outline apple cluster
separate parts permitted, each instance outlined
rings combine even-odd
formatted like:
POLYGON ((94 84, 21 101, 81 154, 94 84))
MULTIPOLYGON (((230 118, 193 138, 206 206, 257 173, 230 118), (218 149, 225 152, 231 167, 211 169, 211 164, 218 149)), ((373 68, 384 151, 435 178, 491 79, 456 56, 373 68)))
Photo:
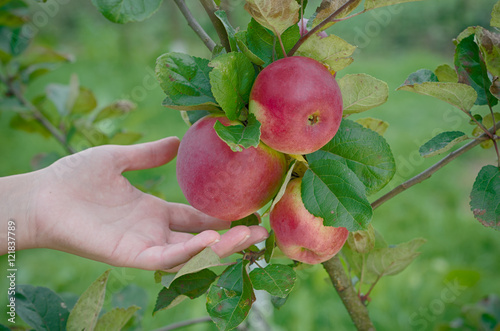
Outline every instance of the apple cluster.
MULTIPOLYGON (((275 61, 260 72, 255 81, 250 94, 249 110, 261 124, 261 140, 257 147, 250 147, 235 153, 215 132, 214 125, 218 121, 225 126, 243 124, 238 121, 231 121, 223 115, 211 114, 199 120, 189 128, 180 145, 177 160, 177 176, 180 187, 191 205, 206 214, 228 221, 238 220, 259 210, 275 197, 283 183, 288 169, 288 155, 294 156, 307 154, 318 150, 334 137, 342 119, 342 99, 339 87, 333 75, 323 64, 307 57, 293 56, 275 61)), ((303 204, 301 194, 301 178, 294 178, 288 183, 283 195, 270 212, 270 224, 275 233, 277 245, 283 253, 292 259, 310 264, 321 263, 331 258, 341 249, 349 234, 346 228, 323 226, 323 219, 310 214, 303 204)))

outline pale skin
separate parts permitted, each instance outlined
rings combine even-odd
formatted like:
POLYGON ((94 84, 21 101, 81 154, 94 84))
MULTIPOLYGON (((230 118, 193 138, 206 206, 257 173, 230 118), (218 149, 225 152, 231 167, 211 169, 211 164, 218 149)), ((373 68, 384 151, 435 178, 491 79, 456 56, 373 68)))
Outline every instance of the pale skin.
POLYGON ((15 249, 46 248, 59 250, 116 266, 153 270, 175 270, 208 246, 221 257, 229 256, 267 238, 268 230, 259 226, 237 226, 222 234, 216 231, 230 228, 230 222, 219 220, 204 214, 187 205, 165 201, 136 189, 122 174, 127 171, 146 169, 161 166, 175 158, 179 144, 179 138, 170 137, 158 141, 130 146, 103 146, 92 148, 61 159, 45 169, 25 174, 0 178, 0 255, 7 254, 7 221, 15 220, 15 249))

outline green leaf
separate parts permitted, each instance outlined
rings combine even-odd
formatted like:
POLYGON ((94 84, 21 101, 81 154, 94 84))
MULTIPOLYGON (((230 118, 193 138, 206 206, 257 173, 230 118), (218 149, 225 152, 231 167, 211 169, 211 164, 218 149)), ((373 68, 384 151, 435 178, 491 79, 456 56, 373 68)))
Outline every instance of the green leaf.
POLYGON ((142 138, 143 134, 142 133, 134 132, 127 132, 123 131, 125 132, 118 132, 112 136, 109 140, 109 144, 120 145, 129 145, 133 144, 142 138))
POLYGON ((249 60, 256 65, 261 66, 265 64, 265 61, 263 60, 252 52, 247 45, 247 31, 240 31, 235 34, 235 39, 236 37, 237 44, 242 53, 246 55, 249 60))
POLYGON ((370 221, 372 216, 372 208, 366 197, 364 185, 360 182, 355 173, 350 170, 343 162, 332 159, 325 159, 311 162, 302 180, 301 192, 303 201, 306 208, 313 215, 323 218, 324 226, 344 227, 351 231, 357 231, 365 228, 370 221))
POLYGON ((446 132, 443 132, 439 134, 420 147, 419 152, 421 156, 425 157, 429 157, 441 154, 446 152, 454 146, 459 143, 468 139, 468 137, 465 133, 458 131, 450 131, 446 132))
POLYGON ((417 249, 427 241, 422 238, 417 238, 408 242, 381 248, 376 248, 365 254, 357 253, 346 247, 343 251, 347 258, 350 266, 357 276, 360 277, 363 272, 363 283, 372 283, 376 282, 378 278, 384 276, 395 275, 403 271, 414 259, 420 255, 417 249))
POLYGON ((155 72, 161 87, 167 96, 163 102, 163 106, 181 110, 219 110, 217 104, 212 94, 209 77, 209 72, 213 69, 208 66, 209 60, 178 53, 166 53, 157 58, 155 72))
POLYGON ((209 66, 214 68, 209 75, 212 88, 212 92, 215 98, 230 120, 235 120, 239 117, 241 110, 245 107, 248 102, 251 89, 256 76, 254 66, 243 53, 230 53, 221 55, 210 62, 209 66))
POLYGON ((387 101, 389 93, 387 83, 366 74, 349 74, 341 78, 338 83, 342 93, 343 105, 343 114, 351 114, 363 112, 383 104, 387 101))
POLYGON ((337 72, 343 69, 352 63, 353 59, 351 56, 357 47, 352 45, 336 35, 330 35, 324 38, 322 38, 316 34, 307 39, 299 48, 296 53, 297 56, 303 56, 312 58, 327 65, 333 71, 337 72))
POLYGON ((476 35, 484 62, 485 62, 487 69, 493 76, 500 76, 500 33, 494 33, 480 27, 477 28, 476 35))
POLYGON ((231 51, 237 52, 238 50, 236 43, 235 35, 236 31, 235 30, 231 25, 228 19, 226 12, 222 10, 219 10, 214 13, 216 17, 220 18, 219 19, 225 27, 228 38, 230 45, 231 51))
POLYGON ((204 269, 195 273, 186 274, 175 279, 171 284, 169 288, 164 288, 159 292, 153 314, 156 314, 158 311, 171 308, 180 302, 179 297, 186 297, 193 299, 198 297, 206 293, 210 286, 218 276, 215 273, 207 269, 204 269))
POLYGON ((92 91, 84 87, 79 87, 77 97, 74 99, 70 113, 75 114, 79 114, 84 115, 89 113, 97 107, 97 101, 92 91))
POLYGON ((272 296, 271 298, 271 302, 274 308, 279 309, 284 305, 289 297, 288 296, 284 298, 279 297, 275 296, 272 296))
MULTIPOLYGON (((313 26, 318 24, 335 12, 343 5, 348 1, 346 0, 323 0, 319 6, 316 11, 316 15, 314 19, 313 26)), ((361 0, 356 0, 351 3, 340 13, 335 18, 342 18, 350 14, 361 2, 361 0)), ((323 30, 334 24, 334 22, 327 24, 323 30)))
POLYGON ((137 310, 142 309, 136 306, 132 306, 126 309, 124 308, 115 308, 101 316, 98 321, 94 330, 97 331, 118 331, 122 330, 127 323, 133 316, 137 310))
POLYGON ((370 10, 376 8, 387 6, 394 5, 407 2, 420 1, 422 0, 366 0, 364 6, 365 10, 370 10))
POLYGON ((420 84, 426 82, 438 82, 438 78, 437 77, 431 70, 425 69, 421 69, 419 70, 409 75, 409 76, 406 80, 403 85, 409 85, 420 84))
POLYGON ((341 124, 337 133, 332 140, 319 150, 307 156, 308 161, 312 162, 329 159, 338 161, 346 165, 353 171, 366 188, 367 194, 372 194, 380 190, 391 180, 395 173, 396 169, 395 162, 390 147, 383 137, 371 130, 365 128, 361 125, 350 120, 344 119, 341 124))
MULTIPOLYGON (((250 51, 264 61, 264 66, 267 66, 275 60, 282 58, 284 56, 277 38, 272 33, 272 32, 265 28, 252 18, 247 28, 247 44, 250 51)), ((291 49, 300 38, 300 33, 298 25, 293 25, 282 34, 281 38, 286 52, 290 51, 291 49)))
POLYGON ((266 239, 265 244, 265 252, 264 256, 266 263, 270 263, 274 250, 276 246, 276 239, 275 234, 273 230, 271 230, 271 231, 268 238, 266 239))
POLYGON ((246 0, 245 9, 253 18, 263 26, 272 31, 273 31, 276 36, 280 36, 286 30, 291 26, 297 23, 299 19, 299 11, 300 7, 295 0, 246 0))
POLYGON ((214 128, 217 134, 233 151, 238 152, 250 147, 258 147, 260 140, 260 128, 261 124, 256 118, 254 114, 250 113, 248 116, 248 123, 246 126, 242 125, 233 125, 225 126, 218 121, 215 122, 214 128))
POLYGON ((250 310, 251 306, 255 300, 255 297, 250 279, 246 270, 246 266, 250 261, 240 260, 238 263, 227 268, 221 276, 218 282, 210 287, 207 297, 207 310, 211 318, 217 326, 219 330, 230 330, 235 328, 244 321, 250 310))
POLYGON ((165 275, 161 278, 161 282, 164 287, 169 288, 173 281, 178 278, 184 275, 195 273, 206 268, 222 265, 219 256, 210 248, 208 247, 193 257, 172 277, 173 274, 165 275))
POLYGON ((455 65, 459 79, 459 82, 472 86, 476 91, 478 96, 475 102, 476 105, 484 105, 488 104, 491 106, 497 105, 498 101, 490 92, 489 90, 491 83, 485 64, 481 57, 479 47, 474 41, 475 35, 465 38, 457 45, 455 55, 455 65))
POLYGON ((494 6, 491 14, 491 18, 490 25, 494 27, 500 28, 500 1, 498 1, 494 6))
POLYGON ((496 230, 500 230, 500 170, 498 167, 491 165, 487 165, 482 168, 479 173, 472 188, 470 206, 475 218, 482 224, 487 227, 490 227, 496 230))
POLYGON ((431 96, 446 102, 466 112, 470 112, 470 110, 474 104, 477 98, 477 93, 473 88, 465 84, 460 83, 440 82, 424 82, 424 83, 412 85, 402 85, 396 90, 400 90, 414 92, 419 94, 431 96))
POLYGON ((435 75, 437 76, 439 82, 448 82, 457 83, 458 81, 458 76, 454 68, 453 68, 446 64, 445 64, 438 66, 435 71, 435 75))
POLYGON ((137 22, 145 20, 155 13, 159 8, 163 0, 92 0, 93 3, 101 13, 102 15, 112 22, 121 24, 131 22, 137 22))
POLYGON ((375 132, 382 136, 384 135, 387 130, 389 126, 389 123, 379 119, 372 118, 368 117, 370 118, 364 118, 358 119, 354 122, 361 124, 362 126, 375 132))
POLYGON ((69 108, 67 107, 69 99, 70 89, 69 85, 55 84, 49 84, 46 89, 46 95, 48 99, 52 101, 56 108, 58 112, 61 116, 65 116, 69 114, 69 108))
POLYGON ((107 270, 95 281, 88 288, 80 297, 69 315, 67 323, 67 330, 70 331, 93 330, 96 325, 104 300, 106 289, 106 285, 111 270, 107 270))
POLYGON ((45 138, 51 137, 51 133, 37 120, 33 116, 29 114, 20 113, 13 116, 10 121, 9 126, 12 128, 30 133, 37 133, 41 134, 45 138))
POLYGON ((231 222, 230 228, 241 225, 248 226, 259 225, 261 220, 257 213, 253 213, 239 220, 231 222))
POLYGON ((286 265, 276 264, 270 264, 263 268, 256 268, 251 271, 249 275, 253 285, 256 290, 264 290, 274 296, 277 296, 283 298, 287 297, 295 285, 296 275, 295 271, 290 267, 286 265))
MULTIPOLYGON (((494 122, 493 119, 491 112, 480 119, 480 123, 482 123, 484 127, 488 128, 492 128, 495 121, 495 124, 500 122, 500 113, 494 112, 494 122)), ((474 137, 478 137, 482 135, 484 131, 482 127, 475 125, 477 126, 473 129, 472 134, 474 137)), ((484 149, 491 148, 494 146, 493 142, 490 140, 485 140, 481 142, 481 147, 486 148, 484 149)), ((498 129, 496 133, 497 135, 500 133, 500 129, 498 129)), ((477 114, 474 116, 477 118, 477 114)))
POLYGON ((15 302, 16 314, 26 323, 36 330, 65 330, 66 323, 69 315, 69 312, 63 300, 58 295, 48 288, 42 287, 35 287, 31 285, 18 285, 16 289, 15 298, 15 302))
POLYGON ((98 113, 93 122, 98 122, 105 119, 110 119, 122 116, 136 109, 137 105, 132 102, 128 100, 119 100, 112 103, 101 109, 98 113))

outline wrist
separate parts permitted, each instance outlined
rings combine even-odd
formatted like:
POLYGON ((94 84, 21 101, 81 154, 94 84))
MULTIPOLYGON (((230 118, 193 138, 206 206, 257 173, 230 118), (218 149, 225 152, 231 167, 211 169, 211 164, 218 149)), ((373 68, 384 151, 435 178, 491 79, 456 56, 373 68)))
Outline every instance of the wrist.
MULTIPOLYGON (((36 198, 39 183, 38 172, 28 173, 0 178, 0 200, 0 224, 2 224, 2 229, 0 229, 0 234, 6 238, 9 231, 9 236, 15 238, 15 250, 20 250, 39 247, 37 245, 36 231, 37 227, 35 214, 36 198), (15 224, 14 228, 9 228, 9 224, 15 224)), ((1 255, 7 252, 7 246, 0 248, 1 255)), ((2 240, 2 242, 7 242, 7 240, 2 240)))

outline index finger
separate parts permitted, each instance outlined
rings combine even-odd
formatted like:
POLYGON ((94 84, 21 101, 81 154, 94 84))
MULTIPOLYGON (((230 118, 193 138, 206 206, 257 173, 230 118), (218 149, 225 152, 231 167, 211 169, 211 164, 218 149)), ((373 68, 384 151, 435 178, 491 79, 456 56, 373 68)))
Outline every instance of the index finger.
POLYGON ((170 224, 170 228, 175 231, 190 232, 201 232, 205 230, 222 230, 230 228, 231 222, 229 221, 221 220, 205 214, 191 206, 184 204, 167 202, 167 213, 170 224))

